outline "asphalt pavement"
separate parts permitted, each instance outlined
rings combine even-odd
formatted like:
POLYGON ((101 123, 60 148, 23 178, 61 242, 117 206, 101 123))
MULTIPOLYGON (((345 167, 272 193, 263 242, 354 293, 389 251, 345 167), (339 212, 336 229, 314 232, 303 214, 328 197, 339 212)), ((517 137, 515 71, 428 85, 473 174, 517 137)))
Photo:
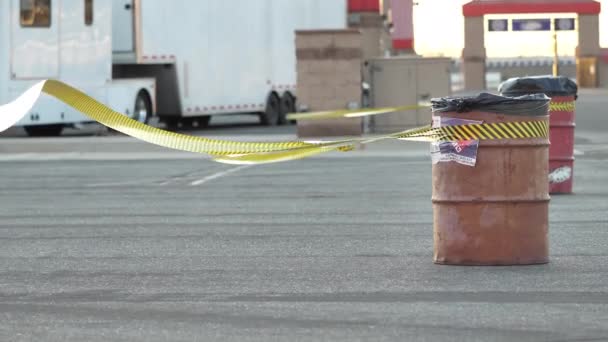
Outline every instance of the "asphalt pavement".
MULTIPOLYGON (((247 167, 214 163, 201 155, 169 151, 118 135, 93 136, 77 132, 61 138, 25 139, 17 129, 0 136, 0 341, 368 341, 608 341, 608 170, 608 144, 605 115, 608 91, 582 91, 578 101, 574 195, 552 196, 550 207, 550 264, 534 266, 498 267, 439 266, 433 263, 431 184, 428 143, 387 141, 349 153, 338 152, 293 162, 247 167)), ((186 133, 247 140, 293 137, 294 127, 263 128, 254 124, 238 125, 226 121, 208 129, 186 133)))

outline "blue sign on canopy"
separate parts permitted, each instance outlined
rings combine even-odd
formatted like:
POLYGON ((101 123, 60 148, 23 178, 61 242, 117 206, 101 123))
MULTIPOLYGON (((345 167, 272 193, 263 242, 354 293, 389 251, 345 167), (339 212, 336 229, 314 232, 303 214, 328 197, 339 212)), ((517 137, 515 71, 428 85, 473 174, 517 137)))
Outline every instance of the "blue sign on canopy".
POLYGON ((573 18, 556 18, 554 22, 555 23, 554 28, 555 26, 555 30, 575 30, 575 19, 573 18))
POLYGON ((488 30, 491 31, 508 31, 508 20, 506 19, 489 19, 488 22, 488 30))
POLYGON ((551 19, 512 19, 512 31, 547 31, 551 30, 551 19))

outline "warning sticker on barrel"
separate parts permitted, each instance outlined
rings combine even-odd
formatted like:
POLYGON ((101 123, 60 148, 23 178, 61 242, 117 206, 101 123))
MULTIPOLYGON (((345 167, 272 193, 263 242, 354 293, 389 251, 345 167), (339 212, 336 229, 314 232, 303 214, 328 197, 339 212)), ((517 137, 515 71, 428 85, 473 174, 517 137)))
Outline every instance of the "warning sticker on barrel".
POLYGON ((562 166, 553 170, 549 173, 549 180, 550 184, 555 184, 562 183, 570 179, 572 174, 572 170, 570 167, 566 166, 562 166))
MULTIPOLYGON (((477 140, 469 140, 465 141, 441 142, 435 142, 431 143, 431 153, 432 163, 435 164, 441 162, 457 162, 457 163, 469 166, 475 166, 479 141, 477 140)), ((469 124, 478 124, 482 123, 481 121, 469 120, 456 118, 433 116, 432 128, 445 126, 449 126, 469 124)))

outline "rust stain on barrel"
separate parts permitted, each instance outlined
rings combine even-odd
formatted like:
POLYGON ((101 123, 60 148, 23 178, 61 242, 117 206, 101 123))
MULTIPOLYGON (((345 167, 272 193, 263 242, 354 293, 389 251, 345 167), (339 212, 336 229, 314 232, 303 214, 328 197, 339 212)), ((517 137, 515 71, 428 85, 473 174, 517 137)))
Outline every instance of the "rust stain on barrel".
MULTIPOLYGON (((548 262, 548 212, 549 198, 547 177, 549 161, 549 138, 482 140, 479 145, 476 166, 472 167, 452 162, 435 163, 432 168, 433 187, 432 196, 434 219, 434 262, 441 264, 466 265, 509 265, 540 264, 548 262)), ((521 116, 479 112, 456 113, 452 112, 441 112, 433 115, 475 120, 481 120, 485 123, 524 121, 543 121, 548 123, 549 116, 521 116)))

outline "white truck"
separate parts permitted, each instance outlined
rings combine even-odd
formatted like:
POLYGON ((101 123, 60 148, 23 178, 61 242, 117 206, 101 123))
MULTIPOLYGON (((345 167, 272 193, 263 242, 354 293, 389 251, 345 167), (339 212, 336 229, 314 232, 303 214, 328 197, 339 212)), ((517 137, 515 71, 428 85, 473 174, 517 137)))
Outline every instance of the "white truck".
MULTIPOLYGON (((114 109, 143 122, 155 115, 171 129, 181 126, 205 126, 212 115, 247 113, 259 115, 263 125, 285 124, 285 114, 296 110, 295 29, 339 29, 347 26, 347 0, 32 0, 1 0, 0 5, 0 102, 4 103, 14 98, 38 80, 48 78, 59 79, 83 90, 114 109)), ((44 97, 19 124, 31 135, 58 135, 65 126, 86 122, 87 118, 55 100, 44 97)))

